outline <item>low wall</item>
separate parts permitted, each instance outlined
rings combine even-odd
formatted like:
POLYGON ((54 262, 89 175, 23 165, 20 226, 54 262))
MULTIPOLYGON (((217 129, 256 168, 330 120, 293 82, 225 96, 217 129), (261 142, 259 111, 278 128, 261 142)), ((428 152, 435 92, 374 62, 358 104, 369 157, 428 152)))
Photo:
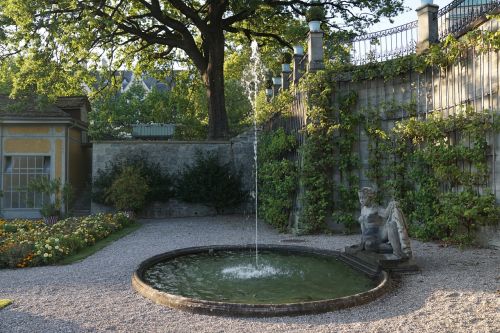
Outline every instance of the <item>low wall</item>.
MULTIPOLYGON (((192 165, 198 153, 217 153, 222 163, 230 163, 236 171, 241 171, 244 190, 251 192, 254 188, 254 172, 253 131, 248 131, 228 141, 149 141, 141 140, 109 141, 93 142, 92 176, 95 177, 99 169, 104 169, 107 163, 120 156, 142 154, 147 157, 149 162, 158 163, 164 172, 174 175, 182 171, 186 165, 192 165)), ((143 212, 142 216, 153 218, 215 215, 215 210, 202 205, 193 205, 174 200, 165 203, 151 203, 143 212)), ((92 213, 107 211, 111 208, 93 202, 91 206, 92 213)), ((249 202, 227 213, 247 213, 251 208, 249 202)))

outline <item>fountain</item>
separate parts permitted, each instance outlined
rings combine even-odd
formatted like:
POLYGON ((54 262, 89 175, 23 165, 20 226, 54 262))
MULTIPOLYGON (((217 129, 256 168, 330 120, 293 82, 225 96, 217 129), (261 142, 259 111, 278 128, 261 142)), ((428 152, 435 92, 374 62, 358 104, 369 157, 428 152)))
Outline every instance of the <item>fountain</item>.
MULTIPOLYGON (((321 250, 307 247, 266 245, 259 244, 258 231, 258 203, 257 116, 254 111, 254 154, 255 188, 253 195, 255 203, 255 244, 243 246, 211 246, 180 249, 155 256, 143 262, 135 272, 132 279, 132 286, 142 295, 167 306, 193 312, 218 315, 267 316, 293 315, 324 312, 362 304, 381 296, 389 288, 389 280, 386 272, 368 267, 335 251, 321 250)), ((249 67, 245 72, 243 84, 253 108, 255 111, 257 94, 264 77, 264 68, 259 57, 257 43, 253 41, 249 67)))

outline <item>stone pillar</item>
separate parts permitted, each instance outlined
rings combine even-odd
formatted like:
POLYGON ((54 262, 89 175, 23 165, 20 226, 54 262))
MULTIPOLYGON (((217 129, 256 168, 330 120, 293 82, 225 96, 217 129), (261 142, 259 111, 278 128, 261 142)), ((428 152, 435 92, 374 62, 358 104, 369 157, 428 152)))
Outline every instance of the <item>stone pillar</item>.
POLYGON ((282 74, 281 72, 282 85, 281 89, 284 90, 288 90, 290 86, 290 77, 291 73, 290 64, 282 64, 282 74))
POLYGON ((323 39, 324 33, 320 28, 317 30, 310 30, 308 37, 308 71, 315 72, 313 71, 319 70, 324 68, 324 61, 323 56, 324 58, 323 47, 323 39))
POLYGON ((276 97, 279 93, 282 84, 281 79, 281 77, 274 77, 272 78, 273 82, 273 97, 276 97))
POLYGON ((420 54, 429 48, 431 44, 438 43, 438 22, 437 15, 439 6, 433 4, 432 1, 422 1, 422 6, 417 9, 418 23, 418 41, 416 49, 417 54, 420 54))
POLYGON ((301 78, 303 69, 301 65, 301 61, 303 58, 304 54, 304 50, 302 46, 297 45, 293 47, 294 51, 293 60, 293 85, 296 86, 301 78))

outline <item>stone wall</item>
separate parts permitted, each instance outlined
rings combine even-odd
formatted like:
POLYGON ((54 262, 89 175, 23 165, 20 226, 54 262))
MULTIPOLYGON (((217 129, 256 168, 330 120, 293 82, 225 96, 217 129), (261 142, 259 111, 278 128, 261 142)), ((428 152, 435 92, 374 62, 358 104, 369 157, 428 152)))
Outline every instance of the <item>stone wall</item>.
MULTIPOLYGON (((500 52, 491 51, 479 54, 473 50, 467 50, 459 61, 450 66, 443 68, 437 66, 430 68, 421 73, 412 71, 391 79, 377 78, 353 82, 347 79, 337 81, 337 86, 335 90, 340 96, 350 91, 355 91, 358 96, 356 111, 362 113, 369 109, 380 109, 383 105, 415 103, 418 114, 423 117, 430 113, 439 113, 446 117, 462 110, 465 104, 477 110, 500 110, 500 52)), ((490 181, 488 185, 500 204, 500 134, 488 138, 489 143, 492 148, 489 160, 491 171, 490 181)), ((356 148, 362 165, 360 172, 360 186, 371 186, 370 181, 366 175, 368 168, 368 138, 360 127, 359 132, 359 144, 356 148)), ((393 127, 395 122, 407 118, 409 114, 404 110, 390 116, 382 115, 382 127, 387 130, 393 127)), ((476 28, 483 30, 498 31, 500 27, 500 21, 492 18, 476 28)))
MULTIPOLYGON (((254 136, 253 131, 248 131, 228 141, 146 141, 142 140, 106 141, 93 143, 92 176, 95 177, 99 169, 104 169, 109 161, 124 155, 131 155, 142 154, 147 157, 150 162, 159 164, 164 172, 174 175, 182 171, 185 166, 193 163, 198 153, 212 153, 217 154, 223 163, 230 163, 236 170, 241 171, 244 189, 250 192, 254 187, 254 173, 253 169, 254 157, 253 146, 254 136)), ((215 211, 209 207, 184 203, 176 200, 171 200, 167 203, 152 203, 141 214, 145 217, 156 218, 169 217, 200 216, 215 215, 215 211)), ((92 203, 92 213, 110 211, 110 207, 92 203)), ((229 212, 231 213, 243 213, 251 211, 251 202, 229 212)))

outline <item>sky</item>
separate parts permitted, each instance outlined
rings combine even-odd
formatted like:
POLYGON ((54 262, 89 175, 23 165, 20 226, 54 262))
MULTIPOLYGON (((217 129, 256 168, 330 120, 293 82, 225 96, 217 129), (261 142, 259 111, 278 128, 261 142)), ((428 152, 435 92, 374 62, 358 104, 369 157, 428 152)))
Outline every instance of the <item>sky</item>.
MULTIPOLYGON (((394 23, 392 24, 386 19, 377 24, 373 25, 368 31, 370 32, 374 32, 387 29, 393 27, 394 27, 408 23, 417 19, 417 15, 415 10, 421 6, 421 0, 404 0, 404 6, 408 7, 405 12, 406 13, 401 14, 394 19, 394 23)), ((434 4, 438 5, 441 8, 447 5, 454 0, 434 0, 434 4)))

